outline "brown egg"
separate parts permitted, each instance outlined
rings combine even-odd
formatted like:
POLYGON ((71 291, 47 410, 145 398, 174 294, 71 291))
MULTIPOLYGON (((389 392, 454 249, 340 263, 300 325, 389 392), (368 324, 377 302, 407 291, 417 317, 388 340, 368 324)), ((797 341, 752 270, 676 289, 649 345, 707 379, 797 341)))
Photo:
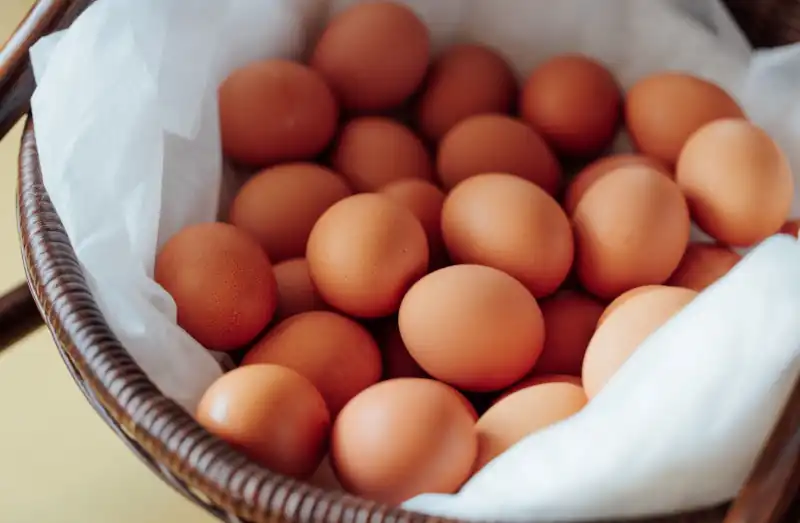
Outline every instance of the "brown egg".
POLYGON ((584 193, 601 177, 619 168, 628 166, 643 165, 658 171, 672 178, 673 174, 660 161, 638 154, 617 154, 602 158, 592 163, 579 172, 569 183, 564 198, 564 208, 568 215, 572 215, 584 193))
POLYGON ((518 90, 514 74, 502 56, 491 48, 475 44, 460 44, 447 49, 433 64, 429 73, 424 90, 417 103, 416 112, 417 124, 422 134, 431 141, 437 142, 455 125, 466 118, 483 113, 506 113, 511 110, 518 90))
POLYGON ((204 394, 197 408, 197 421, 210 432, 223 439, 272 471, 300 479, 308 478, 322 462, 329 439, 331 419, 322 396, 307 379, 290 369, 275 365, 260 364, 237 368, 225 374, 214 382, 204 394))
POLYGON ((626 291, 643 285, 664 283, 678 266, 688 243, 690 231, 690 218, 686 202, 674 181, 657 170, 644 166, 630 166, 620 168, 600 178, 584 194, 572 215, 576 246, 576 264, 578 277, 586 290, 603 299, 611 299, 626 291))
POLYGON ((338 108, 333 93, 320 75, 304 65, 289 61, 276 59, 253 63, 235 71, 224 81, 219 90, 219 108, 220 128, 223 151, 226 156, 242 164, 259 166, 288 161, 307 160, 322 152, 334 136, 338 119, 338 108))
POLYGON ((360 392, 380 379, 382 371, 380 351, 369 332, 355 321, 330 311, 312 311, 296 315, 281 322, 249 350, 243 360, 243 365, 266 363, 280 365, 294 370, 310 380, 324 398, 331 414, 335 416, 347 402, 360 392))
POLYGON ((351 121, 343 127, 332 157, 332 166, 344 175, 355 189, 362 192, 375 191, 394 181, 407 178, 418 178, 428 180, 433 178, 433 169, 432 162, 424 145, 408 128, 395 121, 380 117, 361 117, 351 121))
POLYGON ((384 186, 380 191, 384 195, 406 207, 416 216, 425 230, 428 241, 430 257, 430 267, 437 269, 447 265, 448 259, 442 238, 441 223, 442 210, 446 195, 437 187, 428 181, 410 178, 396 181, 384 186))
POLYGON ((492 403, 493 405, 510 395, 521 390, 538 385, 549 383, 568 383, 582 388, 582 382, 579 377, 572 375, 548 374, 536 375, 534 369, 534 374, 521 380, 511 387, 502 392, 492 403))
POLYGON ((566 291, 544 300, 540 304, 545 326, 545 340, 543 350, 534 368, 535 374, 563 374, 577 376, 581 374, 583 358, 589 342, 595 331, 598 321, 604 310, 603 305, 587 295, 572 291, 566 291))
POLYGON ((326 211, 313 228, 307 246, 307 257, 311 277, 319 293, 328 304, 350 315, 366 318, 376 318, 397 312, 401 299, 410 286, 426 273, 429 261, 427 238, 420 222, 407 208, 382 195, 374 194, 359 194, 342 200, 326 211))
POLYGON ((270 261, 257 242, 246 233, 231 225, 219 223, 204 223, 184 228, 165 243, 155 259, 154 280, 169 293, 176 303, 178 325, 208 349, 222 351, 237 349, 253 340, 271 320, 276 308, 277 298, 276 281, 270 261))
POLYGON ((263 247, 273 262, 279 262, 304 255, 307 241, 312 228, 319 217, 333 204, 352 194, 344 179, 324 167, 308 163, 294 163, 276 166, 262 171, 247 181, 236 196, 232 205, 229 218, 231 223, 253 235, 263 247))
POLYGON ((695 222, 702 230, 722 243, 737 246, 751 246, 778 232, 788 218, 794 193, 793 175, 785 155, 768 135, 762 129, 743 119, 724 119, 710 123, 691 136, 680 156, 676 174, 676 179, 687 200, 695 222))
POLYGON ((561 154, 582 157, 598 155, 612 143, 616 132, 621 113, 622 95, 614 77, 605 66, 590 58, 578 55, 564 55, 550 59, 533 71, 523 87, 520 103, 521 117, 539 131, 553 148, 561 154))
POLYGON ((561 181, 561 168, 556 158, 540 135, 521 121, 500 114, 485 114, 471 117, 455 125, 443 138, 439 146, 437 161, 438 176, 446 189, 451 189, 464 180, 475 175, 487 173, 509 173, 526 179, 538 185, 550 194, 554 194, 558 191, 561 181))
POLYGON ((581 386, 564 381, 554 381, 528 387, 508 395, 493 405, 487 412, 482 415, 475 426, 478 436, 478 456, 475 463, 475 471, 480 470, 490 461, 527 436, 542 429, 565 419, 580 411, 588 400, 581 386))
POLYGON ((474 418, 466 407, 462 396, 446 385, 432 380, 408 378, 385 381, 366 389, 345 406, 334 423, 331 445, 331 457, 338 478, 350 493, 391 505, 397 505, 410 498, 423 493, 455 493, 468 478, 477 453, 477 440, 474 429, 474 418))
POLYGON ((274 266, 274 272, 277 283, 278 302, 273 321, 280 321, 294 315, 315 310, 326 310, 328 307, 315 288, 310 276, 307 262, 305 258, 296 258, 279 263, 274 266))
POLYGON ((470 263, 489 266, 502 270, 521 281, 536 298, 553 294, 564 281, 572 265, 574 250, 573 239, 569 220, 557 202, 541 188, 522 178, 508 174, 481 174, 465 180, 452 190, 445 201, 441 221, 444 240, 451 259, 457 263, 470 263))
POLYGON ((744 117, 744 113, 735 100, 719 87, 705 80, 686 74, 675 72, 665 72, 649 76, 636 83, 627 93, 625 111, 626 124, 632 139, 640 151, 661 161, 670 166, 674 166, 686 142, 693 133, 709 122, 719 119, 744 117))
POLYGON ((544 325, 540 309, 535 299, 519 281, 497 269, 476 265, 454 265, 429 274, 416 283, 403 298, 399 314, 399 328, 407 349, 420 366, 433 377, 468 391, 487 392, 501 389, 514 383, 530 371, 541 352, 544 339, 544 325))
POLYGON ((783 234, 787 234, 793 236, 797 238, 800 232, 800 220, 793 220, 786 222, 783 226, 780 231, 783 234))
POLYGON ((668 285, 646 285, 637 287, 623 293, 617 297, 607 306, 598 320, 597 327, 601 325, 609 315, 621 305, 633 297, 645 293, 665 288, 668 285))
POLYGON ((425 378, 429 377, 409 353, 401 337, 396 316, 383 320, 375 335, 383 356, 383 379, 406 378, 425 378))
POLYGON ((374 1, 355 5, 336 15, 329 23, 316 44, 311 59, 311 66, 323 75, 337 94, 344 107, 352 110, 369 111, 388 109, 398 105, 414 93, 423 81, 430 55, 430 37, 426 26, 409 7, 386 1, 374 1))
POLYGON ((330 461, 330 456, 326 455, 317 469, 308 481, 311 485, 328 490, 341 491, 345 491, 336 477, 330 461))
POLYGON ((589 398, 593 398, 604 386, 639 346, 643 342, 653 333, 690 302, 698 294, 694 290, 665 286, 660 288, 638 293, 617 306, 602 322, 590 343, 584 359, 582 378, 585 390, 589 398))
POLYGON ((721 278, 741 260, 741 256, 725 247, 698 243, 690 243, 679 266, 668 281, 668 285, 687 288, 700 292, 721 278))

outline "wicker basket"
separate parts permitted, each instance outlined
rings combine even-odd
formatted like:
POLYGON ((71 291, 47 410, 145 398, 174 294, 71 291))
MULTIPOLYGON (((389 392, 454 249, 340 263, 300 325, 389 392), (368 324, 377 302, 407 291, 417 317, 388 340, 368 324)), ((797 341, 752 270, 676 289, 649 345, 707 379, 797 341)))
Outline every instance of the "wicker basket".
MULTIPOLYGON (((281 476, 257 465, 199 426, 192 417, 159 392, 112 333, 89 291, 69 239, 42 183, 33 123, 28 117, 20 152, 18 199, 18 222, 28 283, 36 303, 71 374, 91 404, 126 444, 158 475, 184 495, 225 521, 322 523, 369 522, 425 522, 444 521, 383 506, 340 493, 327 492, 281 476)), ((763 523, 774 522, 797 523, 800 519, 800 499, 797 495, 800 481, 800 390, 798 386, 745 488, 731 506, 651 520, 666 523, 763 523)), ((68 26, 93 0, 40 0, 0 54, 0 137, 27 111, 34 82, 27 59, 27 49, 40 36, 68 26)), ((732 11, 755 46, 770 46, 800 41, 800 0, 727 0, 732 11)), ((36 309, 23 287, 0 300, 0 344, 7 344, 32 328, 36 309)))

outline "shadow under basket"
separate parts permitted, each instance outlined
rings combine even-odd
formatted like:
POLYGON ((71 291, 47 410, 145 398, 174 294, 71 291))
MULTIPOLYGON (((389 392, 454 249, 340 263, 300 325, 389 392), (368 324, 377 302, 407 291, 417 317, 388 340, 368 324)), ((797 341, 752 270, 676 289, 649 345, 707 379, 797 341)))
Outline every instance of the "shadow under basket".
MULTIPOLYGON (((325 491, 274 473, 254 463, 221 440, 206 432, 189 414, 159 392, 113 334, 93 298, 68 237, 42 183, 33 122, 28 117, 20 153, 18 189, 18 221, 26 274, 33 297, 54 339, 65 364, 89 402, 132 451, 171 486, 224 521, 249 521, 261 523, 387 523, 448 521, 387 507, 339 492, 325 491)), ((688 514, 647 519, 653 523, 797 523, 800 519, 800 502, 797 494, 800 481, 800 387, 796 387, 785 411, 746 486, 733 504, 688 514)), ((34 84, 26 55, 28 47, 44 34, 67 26, 92 0, 42 0, 35 6, 0 56, 0 137, 26 112, 34 84)), ((765 47, 800 41, 800 0, 728 0, 729 7, 755 46, 765 47)))

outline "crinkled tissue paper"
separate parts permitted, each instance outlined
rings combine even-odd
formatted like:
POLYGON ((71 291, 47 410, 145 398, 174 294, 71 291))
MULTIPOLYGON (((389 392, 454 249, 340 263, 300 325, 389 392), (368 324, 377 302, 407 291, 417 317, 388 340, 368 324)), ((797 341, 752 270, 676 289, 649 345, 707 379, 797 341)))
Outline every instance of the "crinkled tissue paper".
MULTIPOLYGON (((115 334, 161 390, 191 412, 207 386, 222 373, 219 355, 211 354, 176 325, 175 303, 152 278, 155 252, 166 239, 186 225, 216 219, 230 193, 231 177, 224 174, 217 119, 216 88, 230 71, 253 60, 272 57, 301 58, 307 41, 329 16, 355 0, 97 0, 69 29, 44 38, 31 51, 37 86, 32 103, 44 183, 70 237, 96 299, 115 334)), ((515 521, 624 517, 669 513, 714 505, 735 497, 769 434, 800 370, 800 250, 796 238, 779 234, 753 249, 738 266, 648 338, 597 398, 579 414, 525 438, 470 479, 456 495, 426 494, 407 501, 403 507, 442 516, 515 521)), ((800 58, 800 45, 754 51, 719 0, 497 0, 405 0, 431 28, 435 52, 457 41, 480 42, 502 51, 521 78, 546 57, 563 52, 587 53, 609 65, 625 88, 646 74, 667 69, 687 71, 718 83, 737 98, 753 121, 764 128, 787 152, 796 177, 800 172, 800 58)), ((800 218, 800 199, 795 198, 792 218, 800 218)), ((629 147, 623 136, 616 145, 620 151, 629 147)))

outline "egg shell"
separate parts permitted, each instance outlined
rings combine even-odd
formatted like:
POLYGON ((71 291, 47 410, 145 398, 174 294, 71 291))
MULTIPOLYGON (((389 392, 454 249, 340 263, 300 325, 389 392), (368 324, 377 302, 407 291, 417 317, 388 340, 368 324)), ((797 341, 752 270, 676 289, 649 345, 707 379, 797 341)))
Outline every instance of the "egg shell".
POLYGON ((396 315, 380 320, 379 324, 373 331, 381 352, 383 364, 383 379, 406 378, 429 378, 428 374, 422 369, 409 353, 401 337, 396 315))
POLYGON ((322 152, 334 136, 338 121, 339 109, 333 93, 321 76, 306 66, 298 63, 285 60, 275 59, 252 63, 233 72, 221 85, 219 91, 219 108, 220 128, 223 151, 226 156, 239 163, 254 166, 263 166, 281 162, 310 159, 322 152))
POLYGON ((406 208, 383 195, 366 193, 352 196, 335 204, 322 215, 315 225, 309 238, 306 255, 312 280, 323 299, 333 307, 350 315, 365 318, 376 318, 397 313, 402 297, 411 285, 426 273, 429 261, 427 237, 418 219, 406 208))
POLYGON ((568 215, 572 215, 581 198, 591 185, 603 176, 621 167, 640 165, 647 166, 668 176, 674 178, 673 174, 664 164, 659 161, 640 154, 616 154, 596 160, 581 170, 569 183, 563 199, 563 206, 568 215))
POLYGON ((537 184, 550 194, 555 194, 560 188, 562 172, 557 159, 544 140, 536 131, 521 121, 502 114, 483 114, 467 118, 456 125, 444 136, 439 145, 437 157, 437 171, 442 185, 448 190, 470 177, 486 173, 506 173, 518 176, 537 184))
POLYGON ((668 285, 646 285, 637 287, 623 293, 614 299, 604 310, 597 323, 598 326, 603 323, 608 316, 621 305, 633 297, 641 294, 665 288, 668 285))
POLYGON ((329 455, 326 455, 315 472, 308 481, 313 486, 330 491, 343 491, 345 490, 336 476, 331 463, 329 455))
POLYGON ((522 90, 520 105, 521 118, 538 130, 555 150, 561 154, 579 157, 591 157, 599 154, 609 146, 613 140, 621 117, 622 97, 619 86, 610 71, 602 64, 588 57, 580 55, 563 55, 552 58, 539 66, 530 74, 522 90))
POLYGON ((345 176, 356 190, 361 192, 376 191, 391 182, 406 178, 418 178, 428 180, 433 179, 433 168, 432 161, 423 143, 410 129, 391 119, 380 117, 362 117, 350 121, 342 129, 332 155, 332 166, 345 176))
POLYGON ((576 241, 576 268, 579 279, 586 290, 603 299, 612 299, 626 291, 639 286, 664 283, 678 266, 688 244, 691 224, 687 204, 677 185, 671 179, 655 169, 639 165, 619 168, 594 182, 580 200, 572 216, 573 230, 576 241))
POLYGON ((293 316, 281 322, 251 348, 243 359, 242 365, 265 363, 279 365, 293 369, 308 379, 322 395, 332 415, 336 415, 347 402, 360 392, 379 380, 382 372, 381 355, 376 343, 368 331, 355 321, 330 311, 310 311, 293 316))
POLYGON ((534 368, 536 374, 560 374, 580 376, 584 354, 595 331, 598 321, 604 310, 604 305, 589 296, 575 291, 566 291, 540 302, 545 328, 544 348, 534 368))
POLYGON ((385 381, 366 389, 345 406, 334 423, 331 445, 331 455, 337 476, 348 492, 390 505, 397 505, 410 498, 423 493, 454 493, 469 476, 478 449, 472 414, 468 411, 460 394, 447 385, 433 380, 414 378, 404 378, 385 381))
POLYGON ((430 260, 430 269, 437 269, 448 265, 449 260, 442 237, 441 220, 442 210, 446 195, 434 184, 425 180, 409 178, 395 181, 381 188, 380 192, 396 202, 408 208, 417 218, 425 230, 428 241, 430 260))
POLYGON ((508 113, 513 107, 518 90, 514 74, 507 62, 498 52, 488 47, 476 44, 460 44, 451 47, 443 52, 434 62, 427 77, 423 91, 416 105, 416 115, 417 125, 422 135, 435 144, 454 126, 466 118, 483 113, 508 113))
POLYGON ((573 263, 574 244, 569 220, 557 202, 540 187, 522 178, 508 174, 481 174, 463 181, 450 192, 444 204, 441 221, 442 234, 451 260, 457 263, 468 263, 489 266, 504 271, 522 282, 536 298, 553 294, 564 281, 573 263))
POLYGON ((580 377, 572 375, 554 374, 545 374, 537 375, 535 369, 532 374, 521 380, 511 387, 505 390, 499 395, 495 397, 491 404, 493 405, 510 395, 526 388, 542 384, 555 382, 562 383, 569 383, 577 386, 582 387, 582 382, 580 377))
POLYGON ((687 288, 700 292, 727 274, 741 259, 740 255, 723 246, 698 243, 690 243, 679 266, 668 281, 668 285, 687 288))
POLYGON ((305 312, 317 310, 325 310, 329 308, 316 290, 310 276, 307 260, 303 258, 294 258, 274 265, 274 272, 277 284, 277 307, 273 318, 273 322, 281 321, 291 316, 305 312))
POLYGON ((275 472, 300 479, 308 478, 319 465, 326 451, 331 427, 330 415, 321 395, 307 379, 290 369, 275 365, 261 364, 237 368, 221 376, 206 391, 197 407, 197 421, 210 432, 227 441, 257 462, 275 472))
POLYGON ((480 470, 490 461, 527 436, 535 432, 565 419, 580 411, 587 403, 586 395, 581 386, 565 381, 551 381, 527 387, 512 393, 497 402, 482 415, 475 426, 478 436, 478 456, 475 463, 475 471, 480 470))
POLYGON ((630 297, 622 303, 602 321, 590 343, 585 356, 582 371, 582 380, 587 396, 591 399, 597 395, 619 369, 647 338, 695 298, 698 292, 688 289, 664 286, 663 287, 642 292, 630 297))
POLYGON ((352 6, 332 18, 318 40, 311 57, 311 66, 322 74, 337 94, 344 107, 350 110, 369 111, 388 109, 400 104, 415 92, 423 81, 430 56, 430 36, 424 24, 409 7, 386 1, 371 1, 352 6))
POLYGON ((201 344, 210 350, 227 351, 237 349, 253 340, 266 326, 273 317, 277 304, 277 287, 272 265, 266 254, 251 236, 231 225, 219 223, 203 223, 184 228, 166 242, 156 256, 153 279, 172 296, 177 308, 177 323, 201 344))
POLYGON ((790 220, 783 225, 780 231, 783 234, 787 234, 793 236, 797 238, 800 232, 800 220, 790 220))
POLYGON ((306 242, 315 223, 324 212, 335 203, 353 194, 343 178, 327 168, 312 163, 291 163, 276 166, 263 170, 248 180, 239 191, 232 204, 229 217, 231 223, 253 235, 267 252, 271 260, 276 263, 292 258, 301 257, 305 254, 306 242))
POLYGON ((676 179, 687 200, 695 222, 702 230, 722 243, 734 246, 751 246, 778 232, 788 218, 794 194, 794 182, 791 170, 785 155, 765 131, 744 119, 724 119, 715 121, 703 127, 690 137, 680 156, 676 173, 676 179))
POLYGON ((691 135, 706 124, 718 119, 731 118, 744 118, 744 113, 735 100, 719 86, 698 77, 678 72, 662 72, 645 77, 633 85, 628 91, 625 103, 625 119, 629 133, 638 150, 661 161, 670 166, 675 166, 682 149, 691 135))
POLYGON ((409 352, 421 367, 432 376, 466 391, 487 392, 502 389, 522 378, 531 370, 541 352, 544 339, 544 325, 541 312, 535 298, 519 281, 499 270, 479 265, 454 265, 429 274, 416 283, 403 298, 399 313, 399 326, 402 338, 409 352))

